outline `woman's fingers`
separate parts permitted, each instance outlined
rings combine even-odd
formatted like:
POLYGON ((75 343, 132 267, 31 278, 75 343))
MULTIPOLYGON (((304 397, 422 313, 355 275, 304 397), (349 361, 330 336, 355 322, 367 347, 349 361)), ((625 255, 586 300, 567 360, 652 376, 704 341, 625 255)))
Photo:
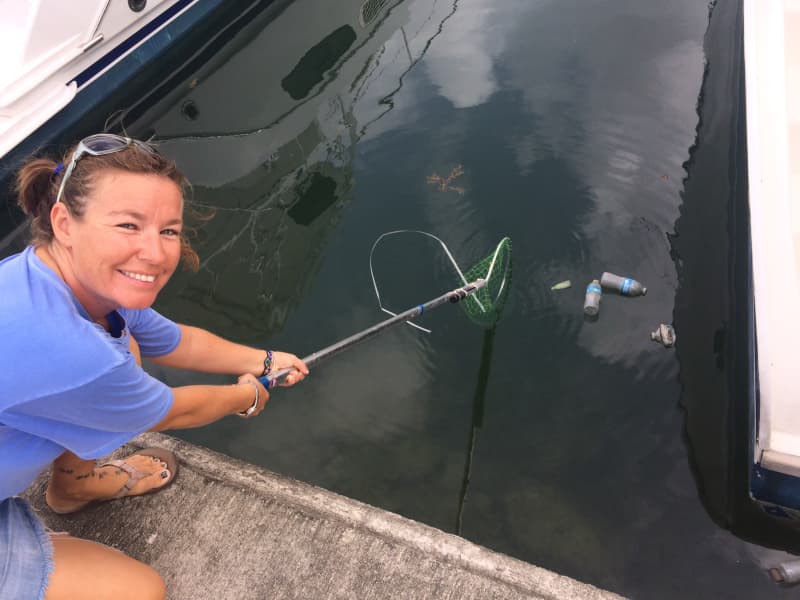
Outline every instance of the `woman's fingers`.
POLYGON ((287 385, 293 385, 301 381, 305 378, 305 373, 296 369, 287 376, 287 382, 286 380, 287 385))
POLYGON ((305 375, 296 369, 292 369, 287 375, 279 380, 276 385, 283 387, 289 387, 295 384, 304 379, 305 375))
POLYGON ((308 374, 309 370, 307 366, 300 358, 293 354, 287 354, 287 357, 290 362, 287 366, 292 367, 298 371, 303 377, 308 374))
POLYGON ((294 354, 282 352, 274 352, 273 357, 277 370, 292 369, 292 371, 285 377, 281 383, 284 386, 290 386, 302 381, 309 372, 307 365, 299 358, 294 354))

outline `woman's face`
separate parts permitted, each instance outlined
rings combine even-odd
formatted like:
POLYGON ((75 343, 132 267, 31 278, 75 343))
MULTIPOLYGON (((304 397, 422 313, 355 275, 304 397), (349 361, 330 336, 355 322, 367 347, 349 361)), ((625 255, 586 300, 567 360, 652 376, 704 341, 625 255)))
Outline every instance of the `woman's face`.
POLYGON ((65 216, 69 234, 63 238, 70 257, 68 282, 80 302, 93 318, 98 318, 120 307, 138 309, 149 307, 174 272, 180 259, 183 204, 182 193, 178 185, 163 176, 110 170, 98 176, 91 194, 86 198, 84 215, 79 218, 65 216))

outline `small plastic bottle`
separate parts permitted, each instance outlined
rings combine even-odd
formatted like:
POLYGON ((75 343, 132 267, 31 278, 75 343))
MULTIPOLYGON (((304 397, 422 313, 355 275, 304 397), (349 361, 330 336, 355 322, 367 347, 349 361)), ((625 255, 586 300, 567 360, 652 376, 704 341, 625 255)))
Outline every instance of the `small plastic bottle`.
POLYGON ((651 340, 661 343, 665 347, 672 347, 676 341, 676 335, 672 325, 665 324, 661 324, 658 329, 650 333, 651 340))
POLYGON ((639 282, 630 278, 622 277, 608 272, 604 272, 601 277, 600 282, 601 286, 605 289, 619 292, 622 296, 635 296, 646 295, 647 289, 639 282))
POLYGON ((774 582, 788 585, 800 582, 800 560, 795 560, 791 561, 787 561, 775 568, 769 569, 769 573, 774 582))
POLYGON ((587 286, 586 291, 584 305, 584 314, 590 317, 596 317, 599 312, 600 303, 602 295, 602 289, 599 282, 596 278, 587 286))

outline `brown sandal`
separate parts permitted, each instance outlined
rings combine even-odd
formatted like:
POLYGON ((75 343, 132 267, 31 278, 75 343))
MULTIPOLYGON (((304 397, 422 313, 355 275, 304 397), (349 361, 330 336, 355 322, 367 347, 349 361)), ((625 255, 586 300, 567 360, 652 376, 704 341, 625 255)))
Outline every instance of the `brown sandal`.
MULTIPOLYGON (((56 508, 48 502, 49 507, 58 514, 66 514, 76 512, 95 502, 121 498, 131 495, 132 488, 142 479, 153 474, 138 470, 126 462, 127 459, 116 459, 105 462, 97 467, 113 466, 129 474, 129 478, 117 493, 107 498, 75 502, 70 506, 62 505, 56 508)), ((135 452, 128 456, 141 455, 150 456, 166 464, 169 475, 167 482, 163 485, 135 495, 143 495, 158 491, 170 485, 177 475, 179 462, 175 454, 168 450, 162 448, 150 447, 135 452)))

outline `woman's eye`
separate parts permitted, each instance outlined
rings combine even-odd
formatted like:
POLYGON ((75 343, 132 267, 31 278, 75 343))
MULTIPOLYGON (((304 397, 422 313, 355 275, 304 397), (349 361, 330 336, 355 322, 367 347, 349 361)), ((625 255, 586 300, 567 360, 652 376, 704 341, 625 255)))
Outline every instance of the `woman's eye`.
POLYGON ((125 229, 132 230, 132 231, 137 229, 136 225, 132 223, 120 223, 122 224, 118 224, 118 227, 125 229))
POLYGON ((162 235, 163 234, 169 237, 179 237, 180 235, 180 231, 178 230, 169 228, 162 231, 162 235))

